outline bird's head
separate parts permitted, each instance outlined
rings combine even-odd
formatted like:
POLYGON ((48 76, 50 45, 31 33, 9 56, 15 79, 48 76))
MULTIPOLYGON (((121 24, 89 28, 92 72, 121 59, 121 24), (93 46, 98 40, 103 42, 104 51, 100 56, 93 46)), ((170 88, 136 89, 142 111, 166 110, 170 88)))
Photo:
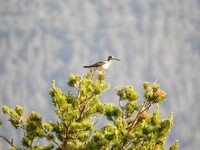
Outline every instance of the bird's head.
POLYGON ((120 60, 120 59, 113 57, 115 56, 110 55, 108 58, 108 61, 113 60, 121 61, 120 60))

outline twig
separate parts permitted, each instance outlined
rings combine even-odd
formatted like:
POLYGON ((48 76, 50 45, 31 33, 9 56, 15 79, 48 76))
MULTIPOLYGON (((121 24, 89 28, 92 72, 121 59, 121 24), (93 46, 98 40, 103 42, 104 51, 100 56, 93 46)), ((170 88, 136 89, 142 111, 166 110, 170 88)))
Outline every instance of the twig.
POLYGON ((126 103, 124 106, 121 105, 121 101, 123 100, 119 99, 118 104, 122 110, 123 110, 127 107, 128 103, 127 101, 127 105, 126 103))
POLYGON ((85 98, 85 100, 80 103, 78 108, 80 113, 80 114, 81 119, 86 111, 85 110, 87 106, 87 104, 95 95, 93 92, 90 96, 85 98), (87 103, 85 105, 81 105, 84 103, 87 103))
POLYGON ((136 124, 141 113, 142 113, 147 110, 151 107, 152 103, 144 102, 136 117, 135 118, 134 122, 132 123, 129 129, 130 132, 132 128, 135 127, 136 124))
POLYGON ((156 79, 154 83, 156 84, 158 80, 158 76, 156 76, 156 79))
MULTIPOLYGON (((45 129, 41 123, 40 126, 47 136, 48 133, 45 129)), ((52 140, 54 144, 56 144, 59 148, 63 148, 55 141, 57 140, 52 140)))
POLYGON ((93 93, 88 97, 86 97, 84 101, 82 101, 79 105, 83 104, 83 103, 88 101, 94 96, 96 95, 93 93))
POLYGON ((11 141, 3 135, 0 133, 0 137, 3 139, 9 144, 13 147, 15 147, 13 144, 13 138, 11 141))
POLYGON ((93 126, 95 126, 102 117, 102 115, 100 115, 100 117, 94 122, 93 126))

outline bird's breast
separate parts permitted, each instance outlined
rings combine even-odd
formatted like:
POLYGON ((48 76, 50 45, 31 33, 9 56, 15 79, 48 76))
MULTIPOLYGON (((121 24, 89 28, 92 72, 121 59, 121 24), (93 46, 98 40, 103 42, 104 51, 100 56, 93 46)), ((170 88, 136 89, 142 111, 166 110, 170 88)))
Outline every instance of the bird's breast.
POLYGON ((103 70, 105 70, 111 65, 109 63, 105 63, 105 64, 101 66, 103 70))

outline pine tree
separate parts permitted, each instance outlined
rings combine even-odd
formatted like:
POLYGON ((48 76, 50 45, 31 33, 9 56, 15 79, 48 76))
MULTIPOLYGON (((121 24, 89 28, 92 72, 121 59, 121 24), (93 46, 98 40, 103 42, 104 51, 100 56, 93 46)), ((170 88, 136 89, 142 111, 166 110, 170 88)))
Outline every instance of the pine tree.
MULTIPOLYGON (((138 98, 138 94, 132 86, 128 86, 115 89, 118 96, 118 107, 111 103, 101 103, 99 96, 107 89, 111 86, 105 82, 105 74, 100 74, 96 77, 91 73, 82 76, 71 74, 67 83, 72 89, 65 93, 55 85, 55 81, 52 81, 52 88, 50 91, 52 102, 55 108, 55 112, 58 117, 58 120, 54 122, 46 122, 42 121, 42 117, 36 112, 31 112, 25 119, 24 110, 21 106, 17 106, 13 109, 3 105, 2 112, 9 115, 9 120, 16 129, 21 129, 24 134, 21 141, 22 143, 22 148, 17 148, 12 141, 7 138, 0 133, 0 137, 10 144, 12 150, 19 149, 44 149, 48 150, 52 149, 65 150, 107 150, 111 149, 122 150, 161 150, 165 149, 164 145, 167 139, 168 134, 173 125, 173 115, 171 112, 168 119, 160 119, 160 111, 155 107, 151 107, 154 105, 158 105, 164 101, 167 95, 160 87, 157 83, 150 84, 149 82, 143 82, 144 92, 144 100, 142 104, 139 103, 138 98), (100 122, 102 116, 106 117, 108 121, 100 129, 95 126, 100 122), (34 142, 36 139, 40 139, 44 138, 48 141, 46 146, 42 146, 34 142)), ((178 149, 178 140, 168 149, 173 150, 178 149)))

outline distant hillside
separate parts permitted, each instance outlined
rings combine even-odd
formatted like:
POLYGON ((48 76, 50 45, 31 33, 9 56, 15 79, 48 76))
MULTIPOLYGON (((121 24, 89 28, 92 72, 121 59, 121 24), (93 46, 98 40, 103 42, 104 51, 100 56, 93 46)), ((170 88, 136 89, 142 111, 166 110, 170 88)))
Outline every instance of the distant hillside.
MULTIPOLYGON (((26 108, 26 112, 36 111, 40 113, 44 116, 46 121, 56 119, 52 114, 53 110, 48 93, 51 84, 51 80, 55 79, 60 87, 66 91, 68 87, 66 86, 67 78, 70 73, 83 74, 87 72, 82 66, 95 62, 102 59, 106 59, 110 53, 118 57, 123 61, 117 63, 113 63, 107 72, 107 80, 114 86, 109 90, 113 90, 113 95, 103 94, 104 102, 110 102, 115 103, 114 90, 115 86, 132 85, 142 94, 142 82, 147 81, 153 82, 157 80, 168 94, 167 100, 160 108, 164 116, 168 115, 169 111, 173 111, 175 118, 175 124, 170 135, 170 140, 180 139, 180 150, 198 149, 200 145, 198 141, 200 139, 199 116, 200 112, 199 108, 200 104, 199 98, 200 80, 200 30, 200 4, 198 0, 188 1, 189 0, 176 1, 172 0, 168 1, 149 1, 144 2, 139 0, 131 1, 88 1, 62 1, 46 0, 42 1, 38 0, 32 1, 20 0, 22 1, 0 1, 0 100, 1 106, 6 105, 13 107, 16 105, 21 105, 26 108)), ((11 132, 10 125, 4 124, 0 131, 16 141, 19 133, 11 132)), ((6 143, 0 141, 0 149, 7 147, 6 143)), ((7 119, 1 112, 0 118, 7 119)))

